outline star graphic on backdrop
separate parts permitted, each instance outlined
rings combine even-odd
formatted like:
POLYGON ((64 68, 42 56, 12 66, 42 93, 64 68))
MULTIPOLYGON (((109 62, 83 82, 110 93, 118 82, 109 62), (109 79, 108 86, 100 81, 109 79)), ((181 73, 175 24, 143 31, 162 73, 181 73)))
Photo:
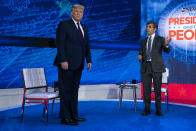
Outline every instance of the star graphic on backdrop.
POLYGON ((103 22, 102 20, 98 20, 100 21, 96 22, 96 26, 98 29, 102 29, 104 27, 103 22))
POLYGON ((179 96, 186 96, 187 95, 187 91, 183 88, 182 87, 179 91, 178 89, 179 96))
POLYGON ((57 17, 61 17, 63 14, 67 13, 66 14, 70 16, 70 13, 73 3, 72 4, 69 0, 65 0, 63 1, 56 1, 56 4, 60 7, 59 16, 57 17))

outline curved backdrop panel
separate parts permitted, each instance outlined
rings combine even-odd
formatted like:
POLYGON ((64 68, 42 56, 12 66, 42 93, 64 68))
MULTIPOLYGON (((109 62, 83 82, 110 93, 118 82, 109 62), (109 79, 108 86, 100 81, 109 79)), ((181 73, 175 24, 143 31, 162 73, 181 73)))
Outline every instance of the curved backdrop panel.
MULTIPOLYGON (((1 61, 0 68, 0 88, 22 88, 22 83, 21 68, 29 68, 44 67, 46 72, 47 81, 50 86, 52 86, 54 81, 58 80, 57 72, 57 68, 53 64, 54 59, 56 55, 56 48, 49 48, 27 47, 6 47, 0 46, 0 57, 1 61), (8 53, 10 55, 4 55, 8 53)), ((133 79, 140 79, 140 75, 139 70, 140 70, 139 63, 137 57, 138 51, 127 49, 129 50, 109 49, 91 49, 92 55, 93 66, 92 70, 88 71, 84 69, 81 84, 101 84, 105 83, 106 84, 124 82, 127 80, 130 81, 133 79)), ((86 64, 85 67, 86 69, 86 64)))
MULTIPOLYGON (((80 3, 86 7, 85 9, 84 16, 82 22, 87 25, 90 37, 91 40, 102 41, 124 41, 128 42, 132 41, 136 41, 139 39, 140 29, 140 1, 120 0, 59 0, 0 0, 0 12, 4 12, 0 14, 0 30, 1 36, 13 36, 32 37, 51 38, 55 38, 56 29, 58 24, 63 20, 70 19, 70 14, 72 4, 80 3)), ((16 45, 22 43, 18 42, 16 45)))

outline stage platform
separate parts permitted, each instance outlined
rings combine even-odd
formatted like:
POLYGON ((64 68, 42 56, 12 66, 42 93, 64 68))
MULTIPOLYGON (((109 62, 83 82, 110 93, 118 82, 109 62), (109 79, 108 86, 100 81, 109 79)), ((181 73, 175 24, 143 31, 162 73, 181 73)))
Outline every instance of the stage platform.
POLYGON ((192 106, 188 106, 172 104, 169 104, 169 112, 166 111, 166 104, 162 103, 162 111, 164 115, 161 117, 155 115, 155 105, 153 101, 151 108, 151 114, 148 116, 142 116, 141 114, 143 110, 143 102, 138 100, 137 105, 137 112, 134 111, 134 105, 133 101, 123 101, 122 106, 120 112, 118 109, 118 100, 107 100, 103 101, 97 100, 93 100, 89 101, 79 101, 79 111, 80 117, 84 117, 88 120, 85 122, 80 122, 78 126, 72 126, 64 125, 60 124, 59 111, 59 102, 55 103, 53 115, 51 112, 51 103, 49 106, 49 122, 47 123, 42 120, 42 113, 43 105, 37 105, 27 106, 25 109, 24 120, 20 121, 19 115, 20 116, 21 109, 20 107, 2 111, 0 111, 0 131, 33 131, 37 130, 42 131, 54 131, 58 130, 75 131, 158 131, 156 130, 163 131, 175 131, 173 130, 182 131, 195 131, 196 119, 196 107, 192 106))

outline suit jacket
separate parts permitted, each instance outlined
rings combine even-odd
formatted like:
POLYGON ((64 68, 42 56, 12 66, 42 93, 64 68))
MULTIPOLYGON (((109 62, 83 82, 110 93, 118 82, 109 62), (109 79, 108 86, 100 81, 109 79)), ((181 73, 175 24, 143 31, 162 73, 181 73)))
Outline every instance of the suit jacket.
POLYGON ((62 21, 58 26, 56 33, 56 38, 57 54, 56 58, 54 62, 54 65, 58 66, 59 65, 63 62, 68 62, 68 69, 73 70, 77 69, 78 68, 82 65, 82 69, 83 67, 83 66, 85 58, 86 58, 87 63, 91 63, 91 54, 89 44, 89 40, 87 28, 82 24, 81 25, 83 29, 84 33, 84 37, 83 40, 81 40, 80 35, 74 22, 71 18, 70 20, 62 21))
MULTIPOLYGON (((165 46, 165 39, 162 37, 155 35, 153 42, 152 48, 151 51, 151 60, 152 68, 153 72, 165 72, 165 67, 164 62, 162 56, 162 51, 167 52, 165 53, 169 53, 170 52, 170 48, 165 46)), ((146 60, 147 54, 146 56, 147 50, 146 46, 147 44, 147 39, 149 38, 143 38, 141 42, 141 46, 139 54, 142 55, 141 70, 141 71, 143 74, 146 70, 146 60)))

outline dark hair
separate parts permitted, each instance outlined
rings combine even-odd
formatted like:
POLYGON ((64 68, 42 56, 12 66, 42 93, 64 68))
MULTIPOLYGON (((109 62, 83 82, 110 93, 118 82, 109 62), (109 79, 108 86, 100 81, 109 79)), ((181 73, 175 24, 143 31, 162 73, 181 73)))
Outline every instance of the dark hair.
POLYGON ((147 26, 149 24, 151 24, 154 26, 152 27, 157 29, 158 28, 158 24, 153 21, 151 21, 147 22, 147 26))

